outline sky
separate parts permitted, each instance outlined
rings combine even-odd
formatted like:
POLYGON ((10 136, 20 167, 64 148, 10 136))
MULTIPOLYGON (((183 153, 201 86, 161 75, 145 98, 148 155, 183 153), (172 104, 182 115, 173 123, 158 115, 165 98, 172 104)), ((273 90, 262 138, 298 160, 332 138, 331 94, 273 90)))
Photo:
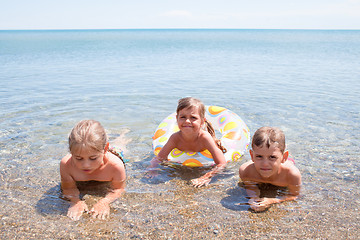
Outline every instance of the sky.
POLYGON ((0 30, 56 29, 149 29, 190 28, 197 29, 208 28, 231 29, 360 29, 360 0, 0 0, 0 30))

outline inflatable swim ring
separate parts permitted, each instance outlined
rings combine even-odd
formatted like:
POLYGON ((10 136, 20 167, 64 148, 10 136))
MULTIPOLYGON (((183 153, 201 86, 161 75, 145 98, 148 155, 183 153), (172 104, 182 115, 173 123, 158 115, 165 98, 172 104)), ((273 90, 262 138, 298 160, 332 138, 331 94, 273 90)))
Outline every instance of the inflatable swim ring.
MULTIPOLYGON (((220 141, 227 150, 225 154, 225 158, 228 162, 238 160, 244 153, 248 147, 250 141, 249 130, 247 126, 239 116, 233 112, 225 108, 216 106, 206 106, 205 117, 211 123, 215 130, 220 132, 222 136, 221 136, 220 141)), ((213 165, 214 161, 209 151, 205 150, 201 152, 185 152, 175 148, 170 153, 168 157, 169 161, 191 167, 197 167, 213 165)), ((161 122, 154 133, 152 145, 154 154, 157 155, 173 133, 179 131, 176 118, 176 113, 172 113, 161 122)))

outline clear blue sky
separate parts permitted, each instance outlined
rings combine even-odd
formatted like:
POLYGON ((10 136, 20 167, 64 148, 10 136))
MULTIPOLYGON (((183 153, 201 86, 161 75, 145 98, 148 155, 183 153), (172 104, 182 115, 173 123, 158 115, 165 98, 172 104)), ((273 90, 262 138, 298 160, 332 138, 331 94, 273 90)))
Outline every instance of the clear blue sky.
POLYGON ((0 0, 0 30, 17 29, 104 29, 171 28, 231 28, 280 29, 360 29, 360 0, 0 0))

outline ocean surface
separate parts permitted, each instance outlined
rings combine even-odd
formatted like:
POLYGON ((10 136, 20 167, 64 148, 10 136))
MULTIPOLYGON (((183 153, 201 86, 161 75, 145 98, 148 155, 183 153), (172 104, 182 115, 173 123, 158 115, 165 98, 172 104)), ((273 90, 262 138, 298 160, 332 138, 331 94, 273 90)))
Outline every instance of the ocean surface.
MULTIPOLYGON (((265 238, 359 239, 360 173, 360 31, 284 30, 61 30, 55 31, 0 31, 0 225, 1 239, 16 238, 95 238, 176 239, 219 239, 265 238), (143 178, 152 155, 152 136, 158 124, 176 109, 178 99, 188 96, 198 97, 207 105, 215 105, 227 108, 238 114, 249 127, 251 135, 262 125, 281 127, 286 135, 287 147, 302 175, 302 195, 297 201, 278 204, 261 214, 249 211, 245 192, 239 184, 238 170, 241 164, 251 159, 247 152, 240 161, 230 163, 226 171, 213 179, 208 187, 194 190, 188 183, 191 178, 202 173, 199 169, 174 169, 164 166, 159 177, 151 180, 143 178), (59 161, 67 152, 67 137, 73 126, 82 119, 97 119, 106 128, 111 142, 127 129, 127 137, 133 139, 128 146, 127 191, 123 198, 113 203, 110 220, 94 220, 85 216, 78 222, 72 222, 65 216, 69 204, 59 197, 59 161)), ((87 201, 95 201, 90 194, 87 201)))

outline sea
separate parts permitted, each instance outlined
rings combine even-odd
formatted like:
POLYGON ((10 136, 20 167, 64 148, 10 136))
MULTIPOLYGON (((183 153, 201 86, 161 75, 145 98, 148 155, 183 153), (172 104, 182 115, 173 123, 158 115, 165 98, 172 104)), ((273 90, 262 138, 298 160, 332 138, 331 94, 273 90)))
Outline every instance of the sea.
MULTIPOLYGON (((360 202, 360 30, 283 30, 219 29, 131 29, 123 30, 0 30, 0 239, 61 239, 236 239, 302 238, 315 239, 358 239, 360 226, 359 212, 360 202), (155 179, 146 179, 146 170, 152 157, 152 136, 159 123, 175 110, 179 99, 188 96, 199 98, 207 105, 221 106, 235 112, 248 126, 251 135, 261 126, 280 127, 285 132, 287 148, 302 175, 301 197, 295 201, 278 204, 261 213, 252 212, 247 204, 246 193, 239 182, 238 170, 241 164, 251 159, 247 151, 239 161, 230 163, 226 171, 214 178, 209 186, 195 189, 188 182, 208 169, 174 169, 168 166, 161 166, 161 174, 155 179), (68 135, 74 125, 82 119, 94 119, 100 121, 107 131, 110 142, 126 131, 126 137, 131 141, 127 147, 127 189, 122 198, 113 203, 110 217, 107 221, 94 219, 86 215, 79 221, 73 222, 65 215, 70 203, 60 197, 59 160, 68 153, 68 135)), ((85 196, 90 205, 97 199, 90 194, 85 196)))

